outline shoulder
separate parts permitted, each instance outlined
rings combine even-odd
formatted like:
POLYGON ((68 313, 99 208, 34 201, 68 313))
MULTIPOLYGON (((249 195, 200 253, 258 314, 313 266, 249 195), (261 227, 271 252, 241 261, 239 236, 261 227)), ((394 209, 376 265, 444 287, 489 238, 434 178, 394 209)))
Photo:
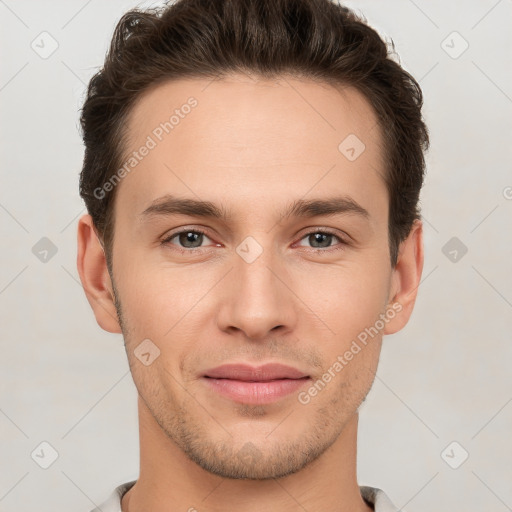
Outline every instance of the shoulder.
POLYGON ((399 512, 399 509, 394 505, 386 494, 383 490, 378 488, 367 486, 360 486, 361 496, 373 507, 375 512, 399 512))
POLYGON ((124 494, 135 484, 136 480, 134 480, 122 484, 116 487, 109 497, 102 503, 96 508, 90 512, 121 512, 121 499, 124 494))

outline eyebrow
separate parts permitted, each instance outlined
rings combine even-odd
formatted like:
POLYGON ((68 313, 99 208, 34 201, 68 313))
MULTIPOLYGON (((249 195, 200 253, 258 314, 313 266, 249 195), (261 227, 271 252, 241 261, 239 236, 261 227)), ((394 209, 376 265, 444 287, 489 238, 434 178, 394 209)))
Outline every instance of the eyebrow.
MULTIPOLYGON (((211 202, 187 198, 179 198, 169 194, 154 200, 140 215, 141 221, 157 216, 168 216, 177 214, 217 219, 229 221, 233 216, 225 209, 211 202)), ((282 218, 296 217, 303 218, 318 216, 329 216, 341 214, 355 214, 367 220, 371 217, 368 211, 349 196, 338 196, 333 198, 308 200, 300 199, 295 201, 282 213, 282 218)))

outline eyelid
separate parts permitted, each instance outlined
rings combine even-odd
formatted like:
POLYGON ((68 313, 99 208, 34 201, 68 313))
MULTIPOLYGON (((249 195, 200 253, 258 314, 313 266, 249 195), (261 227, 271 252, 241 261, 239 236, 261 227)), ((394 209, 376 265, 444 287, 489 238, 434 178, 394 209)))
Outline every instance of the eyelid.
POLYGON ((300 242, 305 238, 313 234, 320 233, 333 236, 339 239, 339 244, 334 245, 326 248, 319 248, 311 247, 308 249, 315 251, 327 252, 330 250, 335 250, 336 246, 339 245, 345 246, 348 245, 348 235, 341 235, 336 231, 329 228, 325 228, 318 226, 320 227, 305 228, 309 230, 302 234, 296 243, 300 242))
POLYGON ((181 247, 175 244, 171 244, 171 240, 182 233, 192 232, 200 233, 205 237, 213 241, 208 234, 206 230, 200 227, 187 227, 185 226, 174 231, 168 232, 163 237, 160 242, 161 245, 165 245, 167 244, 174 245, 180 250, 190 252, 196 250, 200 250, 205 248, 203 247, 191 248, 187 248, 181 247))
MULTIPOLYGON (((308 228, 292 246, 296 246, 307 237, 313 234, 321 233, 333 236, 339 240, 339 243, 323 248, 309 247, 298 245, 298 247, 305 248, 307 252, 320 253, 324 253, 329 254, 335 251, 344 250, 349 244, 348 240, 349 236, 344 234, 342 235, 333 229, 320 226, 314 226, 308 228)), ((171 243, 171 240, 182 233, 193 232, 202 234, 205 237, 213 241, 208 234, 208 230, 197 226, 184 226, 174 231, 168 232, 160 242, 161 245, 172 245, 174 249, 182 253, 188 253, 190 254, 205 251, 213 246, 187 248, 176 244, 171 243)), ((217 247, 222 244, 214 242, 217 247)))

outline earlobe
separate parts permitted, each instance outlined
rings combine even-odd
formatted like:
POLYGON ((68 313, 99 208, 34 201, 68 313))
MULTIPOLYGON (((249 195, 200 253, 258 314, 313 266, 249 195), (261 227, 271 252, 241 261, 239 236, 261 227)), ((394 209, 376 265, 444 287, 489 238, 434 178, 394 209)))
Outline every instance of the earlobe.
POLYGON ((422 274, 424 260, 423 241, 423 226, 421 220, 416 220, 414 223, 408 236, 401 244, 397 264, 393 270, 391 291, 389 299, 389 306, 400 312, 396 316, 387 323, 385 328, 383 334, 392 334, 402 329, 408 322, 413 310, 422 274))
POLYGON ((78 251, 77 256, 77 267, 81 282, 88 301, 95 315, 97 322, 104 330, 114 333, 122 333, 120 327, 115 306, 112 285, 106 262, 104 251, 96 233, 91 216, 87 214, 79 218, 77 238, 78 251))

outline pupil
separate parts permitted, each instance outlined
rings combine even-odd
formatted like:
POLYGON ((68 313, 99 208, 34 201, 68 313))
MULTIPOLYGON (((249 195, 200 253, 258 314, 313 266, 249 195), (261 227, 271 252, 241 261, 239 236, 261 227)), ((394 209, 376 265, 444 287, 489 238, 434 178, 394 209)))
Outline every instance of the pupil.
POLYGON ((201 245, 201 241, 200 237, 202 236, 202 233, 189 232, 185 232, 180 234, 180 242, 183 246, 188 247, 198 247, 201 245), (196 244, 198 240, 199 240, 199 244, 196 244))
POLYGON ((329 247, 332 236, 332 235, 324 233, 316 233, 310 236, 314 237, 313 238, 312 241, 312 246, 315 247, 329 247), (322 244, 322 241, 327 243, 322 244), (318 243, 321 245, 316 245, 318 243))
MULTIPOLYGON (((189 232, 185 232, 180 234, 180 243, 186 247, 198 247, 201 245, 201 241, 202 233, 189 232), (197 246, 197 241, 199 243, 197 246)), ((324 233, 316 233, 310 236, 310 241, 314 247, 329 247, 331 241, 332 235, 324 233)))

